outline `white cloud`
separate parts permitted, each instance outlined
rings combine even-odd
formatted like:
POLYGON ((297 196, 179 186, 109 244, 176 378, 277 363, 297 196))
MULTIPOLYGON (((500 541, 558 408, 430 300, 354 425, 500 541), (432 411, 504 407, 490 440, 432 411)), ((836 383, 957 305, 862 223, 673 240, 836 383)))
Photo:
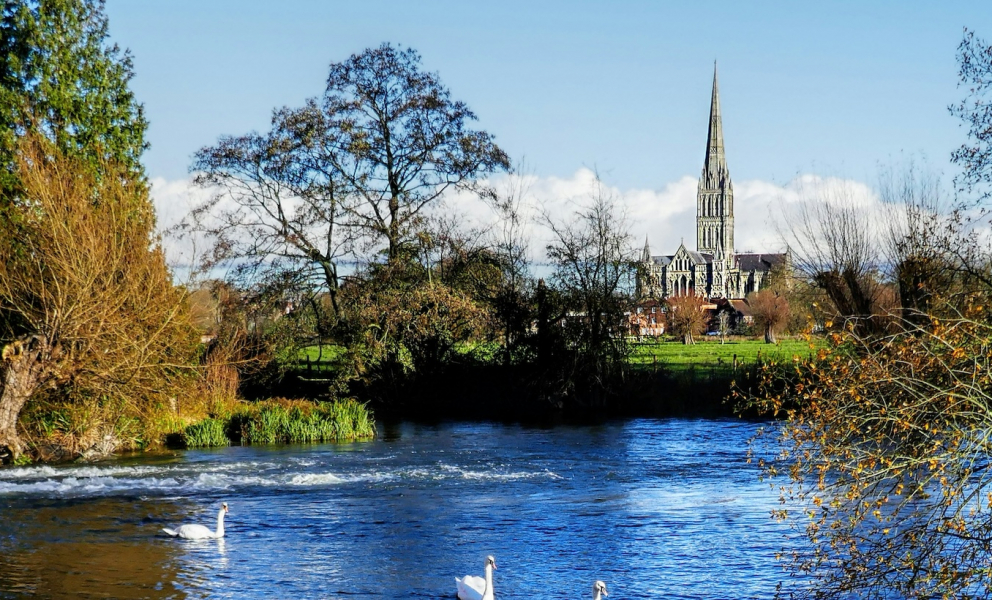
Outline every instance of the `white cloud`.
MULTIPOLYGON (((734 183, 735 242, 736 252, 784 252, 787 241, 780 232, 785 228, 785 216, 794 212, 806 201, 846 202, 865 212, 867 218, 878 220, 885 211, 877 194, 867 184, 841 178, 802 174, 784 185, 760 180, 748 180, 734 183)), ((635 243, 639 249, 646 236, 654 255, 674 253, 681 241, 691 248, 696 248, 696 208, 697 178, 685 176, 658 189, 623 189, 605 184, 603 191, 621 200, 627 211, 635 243)), ((534 219, 540 207, 556 219, 564 219, 589 197, 595 185, 595 172, 583 167, 568 178, 527 176, 522 178, 510 176, 493 181, 495 187, 504 189, 515 183, 518 188, 527 188, 530 202, 529 216, 534 219)), ((473 225, 482 226, 494 218, 494 214, 485 203, 468 194, 460 193, 447 198, 446 211, 458 211, 473 225)), ((536 260, 542 260, 546 234, 539 226, 531 225, 532 253, 536 260)))
MULTIPOLYGON (((735 243, 736 251, 781 252, 787 243, 780 234, 786 215, 808 201, 849 202, 864 210, 867 218, 878 219, 885 213, 877 194, 868 185, 852 180, 803 174, 784 185, 760 180, 739 181, 734 183, 735 243)), ((673 253, 682 239, 689 248, 696 247, 696 177, 685 176, 658 189, 622 189, 604 184, 603 191, 621 200, 626 208, 636 245, 639 249, 647 235, 654 255, 673 253)), ((493 186, 505 190, 509 187, 526 190, 525 215, 533 260, 542 261, 547 234, 537 222, 537 216, 543 209, 556 219, 565 219, 590 196, 595 184, 595 172, 582 167, 569 178, 512 175, 493 180, 493 186)), ((189 179, 169 181, 154 177, 151 192, 157 211, 160 231, 165 231, 182 220, 192 207, 209 197, 210 191, 192 186, 189 179)), ((440 209, 445 214, 460 214, 469 225, 485 229, 496 221, 495 212, 474 194, 459 192, 448 195, 440 209)), ((187 264, 194 254, 205 250, 203 243, 166 237, 164 242, 172 264, 187 264)))
POLYGON ((178 236, 174 229, 190 212, 194 207, 209 198, 211 192, 193 185, 191 179, 169 180, 159 177, 150 179, 151 188, 150 192, 156 211, 158 232, 162 235, 162 241, 168 263, 178 273, 188 273, 190 265, 205 251, 205 242, 195 236, 178 236))

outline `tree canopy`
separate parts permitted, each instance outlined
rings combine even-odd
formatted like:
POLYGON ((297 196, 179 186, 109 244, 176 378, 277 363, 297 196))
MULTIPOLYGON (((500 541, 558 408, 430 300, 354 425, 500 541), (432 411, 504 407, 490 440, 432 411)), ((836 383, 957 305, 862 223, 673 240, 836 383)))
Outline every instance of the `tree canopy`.
POLYGON ((145 135, 147 124, 142 107, 128 86, 133 74, 130 54, 108 41, 108 26, 103 0, 3 0, 0 16, 0 166, 3 178, 0 189, 17 189, 15 158, 18 139, 31 130, 51 140, 61 152, 83 159, 93 169, 103 160, 112 159, 126 170, 131 178, 144 176, 140 156, 147 146, 145 135))

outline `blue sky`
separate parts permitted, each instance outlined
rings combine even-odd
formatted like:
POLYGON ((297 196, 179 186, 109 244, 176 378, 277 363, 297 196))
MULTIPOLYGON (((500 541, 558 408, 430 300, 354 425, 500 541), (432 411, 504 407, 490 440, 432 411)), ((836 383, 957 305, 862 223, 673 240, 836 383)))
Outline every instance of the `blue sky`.
POLYGON ((661 2, 362 2, 174 0, 108 0, 112 39, 133 52, 136 72, 133 86, 151 121, 148 174, 172 180, 185 176, 192 152, 220 136, 266 128, 273 107, 298 104, 321 91, 328 64, 387 40, 420 50, 426 68, 438 72, 455 97, 466 101, 512 157, 525 157, 536 175, 566 177, 582 166, 596 166, 607 180, 620 187, 659 188, 685 175, 697 175, 702 161, 713 59, 719 64, 728 157, 733 178, 786 181, 800 171, 823 170, 862 180, 874 177, 876 163, 905 152, 925 154, 939 167, 965 134, 945 108, 962 95, 956 87, 955 51, 965 25, 992 39, 992 2, 825 2, 821 3, 661 2))
MULTIPOLYGON (((131 85, 147 110, 151 148, 145 157, 162 228, 178 220, 205 191, 190 190, 188 168, 193 152, 225 135, 267 129, 273 108, 298 105, 322 92, 329 64, 386 41, 419 49, 426 69, 438 72, 454 97, 466 102, 514 159, 526 158, 538 202, 579 196, 590 188, 591 168, 629 205, 636 239, 651 238, 653 250, 673 252, 680 241, 695 242, 695 181, 702 167, 714 59, 718 61, 727 157, 735 188, 737 250, 774 251, 785 247, 774 220, 820 176, 829 178, 829 187, 878 203, 871 190, 880 165, 922 156, 949 181, 953 174, 948 154, 965 140, 965 131, 946 109, 965 93, 957 87, 956 49, 966 26, 992 41, 992 2, 582 2, 327 1, 185 0, 107 0, 111 39, 132 51, 136 75, 131 85)), ((458 209, 484 220, 485 209, 459 198, 458 209)))

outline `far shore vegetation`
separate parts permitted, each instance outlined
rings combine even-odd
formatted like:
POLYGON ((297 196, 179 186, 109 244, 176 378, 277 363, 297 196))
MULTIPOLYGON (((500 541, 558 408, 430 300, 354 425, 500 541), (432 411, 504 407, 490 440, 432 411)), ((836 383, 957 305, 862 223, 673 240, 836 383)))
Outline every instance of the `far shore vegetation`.
POLYGON ((775 513, 805 532, 808 543, 783 561, 788 571, 814 577, 815 586, 785 594, 812 598, 985 597, 992 584, 992 254, 987 235, 992 197, 992 46, 966 30, 957 54, 963 100, 949 109, 965 125, 967 140, 951 157, 959 173, 951 196, 930 167, 910 164, 882 170, 876 190, 886 214, 868 214, 851 189, 813 183, 781 218, 790 260, 769 273, 761 288, 738 303, 689 293, 669 298, 639 297, 640 263, 623 203, 597 177, 584 198, 569 198, 570 215, 547 212, 526 186, 527 177, 434 72, 426 71, 416 50, 385 43, 330 65, 323 94, 273 111, 269 130, 225 136, 197 152, 189 169, 209 194, 170 235, 194 237, 204 252, 191 279, 178 284, 165 261, 142 161, 147 120, 131 89, 131 57, 110 42, 102 2, 95 0, 16 0, 3 3, 0 49, 0 462, 96 459, 120 450, 370 439, 378 418, 576 418, 635 415, 737 415, 767 419, 782 453, 759 466, 783 489, 783 508, 775 513), (480 229, 459 218, 458 197, 481 197, 491 209, 492 223, 480 229), (666 325, 662 337, 644 336, 638 320, 649 313, 666 325), (533 228, 542 228, 545 247, 531 247, 533 228), (548 272, 535 277, 535 260, 548 272))

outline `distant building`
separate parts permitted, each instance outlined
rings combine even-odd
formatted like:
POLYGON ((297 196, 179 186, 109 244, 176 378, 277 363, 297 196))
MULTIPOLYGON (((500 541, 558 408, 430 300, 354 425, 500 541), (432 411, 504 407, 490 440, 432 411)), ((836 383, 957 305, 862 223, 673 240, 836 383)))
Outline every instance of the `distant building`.
POLYGON ((790 261, 788 254, 736 254, 734 244, 734 220, 733 189, 725 157, 716 68, 714 73, 707 147, 702 173, 697 189, 696 250, 690 250, 683 242, 673 255, 652 256, 647 239, 641 256, 642 274, 638 282, 638 292, 641 297, 661 299, 676 295, 694 294, 710 298, 742 298, 752 291, 758 290, 773 267, 790 261))

